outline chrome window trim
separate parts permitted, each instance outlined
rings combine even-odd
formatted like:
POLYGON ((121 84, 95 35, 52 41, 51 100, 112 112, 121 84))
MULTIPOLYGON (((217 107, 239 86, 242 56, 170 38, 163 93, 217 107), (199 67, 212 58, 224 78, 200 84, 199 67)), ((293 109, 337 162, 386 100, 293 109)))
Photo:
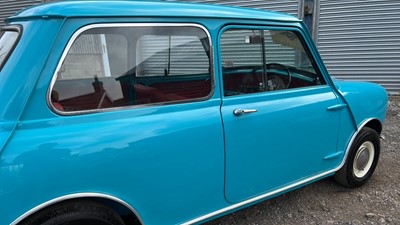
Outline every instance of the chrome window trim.
MULTIPOLYGON (((323 83, 318 85, 311 85, 314 86, 327 85, 332 86, 328 82, 326 75, 322 72, 321 68, 313 54, 309 44, 308 43, 303 34, 303 32, 299 27, 291 26, 280 25, 276 26, 266 25, 259 25, 261 24, 256 25, 234 24, 228 24, 221 28, 218 34, 218 38, 217 43, 220 48, 221 46, 221 40, 222 36, 226 31, 238 29, 244 30, 248 30, 255 29, 253 30, 274 31, 289 31, 293 33, 297 36, 300 41, 305 52, 314 69, 317 76, 323 79, 323 83)), ((221 75, 223 69, 222 65, 221 63, 220 67, 221 75)), ((222 55, 219 51, 219 56, 222 61, 222 55)), ((283 89, 283 91, 293 89, 297 88, 290 88, 288 89, 283 89)), ((275 92, 276 90, 272 91, 264 91, 267 92, 275 92)), ((298 88, 303 88, 302 86, 298 88)), ((227 96, 222 95, 225 97, 227 96)), ((257 92, 260 93, 262 92, 257 92)))
POLYGON ((55 113, 63 116, 78 115, 96 113, 102 112, 115 111, 125 109, 144 108, 142 107, 157 106, 170 105, 176 103, 180 103, 195 102, 207 100, 211 98, 214 94, 215 90, 215 82, 214 53, 214 49, 212 39, 210 34, 206 27, 200 24, 192 23, 102 23, 100 24, 93 24, 85 26, 75 31, 71 38, 70 38, 66 47, 58 63, 55 71, 52 77, 46 96, 46 101, 49 108, 55 113), (206 96, 200 98, 196 98, 184 100, 171 101, 159 103, 146 104, 134 105, 118 107, 113 107, 109 108, 88 110, 74 111, 62 111, 55 108, 52 103, 51 98, 51 93, 57 80, 58 74, 67 55, 73 44, 80 34, 88 30, 98 28, 120 28, 123 27, 194 27, 199 28, 204 31, 208 38, 210 47, 210 69, 211 88, 210 93, 206 96))
POLYGON ((128 208, 137 217, 141 224, 143 224, 142 220, 136 210, 127 203, 124 201, 116 197, 107 194, 95 193, 78 193, 74 194, 66 195, 59 197, 55 198, 45 202, 35 207, 23 214, 11 223, 10 225, 16 225, 31 215, 49 206, 68 200, 83 198, 98 198, 107 199, 121 204, 128 208))
POLYGON ((378 118, 369 118, 362 123, 357 129, 352 136, 346 148, 345 154, 343 158, 341 163, 335 168, 330 170, 302 180, 298 182, 294 183, 273 191, 254 197, 244 201, 240 202, 219 210, 210 213, 181 224, 184 225, 188 225, 197 223, 213 217, 223 213, 229 212, 230 211, 262 200, 272 196, 305 184, 318 179, 322 178, 331 174, 337 171, 344 165, 348 155, 348 153, 356 137, 363 127, 369 122, 378 118))

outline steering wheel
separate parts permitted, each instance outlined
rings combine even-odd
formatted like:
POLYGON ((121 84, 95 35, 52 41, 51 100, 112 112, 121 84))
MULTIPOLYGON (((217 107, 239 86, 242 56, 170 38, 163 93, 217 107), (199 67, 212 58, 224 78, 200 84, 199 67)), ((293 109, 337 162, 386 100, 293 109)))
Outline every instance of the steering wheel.
POLYGON ((267 77, 267 86, 269 91, 277 90, 288 89, 290 85, 292 78, 291 72, 290 71, 288 67, 282 64, 276 63, 267 63, 266 66, 267 70, 276 69, 285 71, 287 73, 287 77, 286 79, 282 79, 283 76, 280 76, 275 74, 267 77))

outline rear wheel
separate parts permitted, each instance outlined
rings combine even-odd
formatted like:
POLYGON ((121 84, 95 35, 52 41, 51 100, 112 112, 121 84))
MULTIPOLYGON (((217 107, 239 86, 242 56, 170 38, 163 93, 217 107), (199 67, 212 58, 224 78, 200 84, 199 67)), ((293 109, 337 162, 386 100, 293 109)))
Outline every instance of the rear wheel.
POLYGON ((55 206, 51 206, 30 217, 21 224, 23 225, 125 225, 121 218, 114 210, 107 206, 92 200, 72 200, 57 205, 55 206))
POLYGON ((372 175, 376 167, 378 161, 380 150, 380 143, 379 134, 374 130, 370 128, 366 127, 361 129, 361 130, 355 139, 350 149, 345 163, 341 169, 335 173, 335 180, 339 183, 347 187, 353 188, 358 187, 364 184, 372 175))

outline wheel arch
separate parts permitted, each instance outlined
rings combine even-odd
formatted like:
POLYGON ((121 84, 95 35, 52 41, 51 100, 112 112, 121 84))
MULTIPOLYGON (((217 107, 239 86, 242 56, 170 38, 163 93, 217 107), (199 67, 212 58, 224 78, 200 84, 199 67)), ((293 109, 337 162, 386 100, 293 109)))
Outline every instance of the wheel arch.
POLYGON ((364 127, 368 127, 375 130, 380 136, 382 131, 383 126, 381 122, 378 119, 374 118, 369 120, 364 124, 366 125, 364 125, 357 130, 361 130, 364 127))
POLYGON ((139 215, 135 209, 130 205, 124 201, 111 195, 95 193, 79 193, 75 194, 72 194, 59 197, 48 201, 36 206, 22 215, 9 225, 17 225, 29 218, 31 216, 49 207, 52 207, 67 201, 75 200, 88 199, 96 201, 105 205, 111 208, 117 212, 121 217, 127 225, 142 225, 143 223, 139 215))
POLYGON ((338 167, 336 167, 335 171, 337 171, 341 169, 345 163, 347 159, 351 146, 352 146, 355 139, 359 133, 364 127, 368 127, 375 130, 380 136, 383 128, 383 125, 381 121, 379 119, 375 118, 370 118, 365 120, 357 127, 357 129, 353 134, 350 139, 347 145, 342 161, 338 167))

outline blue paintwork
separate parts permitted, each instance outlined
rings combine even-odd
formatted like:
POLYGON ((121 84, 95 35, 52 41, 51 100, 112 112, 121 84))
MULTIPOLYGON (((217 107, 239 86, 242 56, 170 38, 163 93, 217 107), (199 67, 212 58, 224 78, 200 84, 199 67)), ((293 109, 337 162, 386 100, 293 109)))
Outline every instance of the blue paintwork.
POLYGON ((380 86, 376 84, 364 82, 344 81, 334 80, 336 86, 338 90, 348 103, 354 117, 354 120, 358 128, 367 118, 375 118, 382 122, 384 121, 386 114, 387 102, 388 100, 386 91, 380 86))
POLYGON ((0 224, 9 224, 28 211, 50 200, 71 194, 88 193, 101 193, 121 199, 135 209, 145 224, 179 224, 213 212, 228 207, 222 214, 262 200, 258 199, 240 204, 245 200, 288 186, 286 190, 274 192, 269 197, 308 183, 314 179, 306 180, 311 177, 318 179, 332 174, 342 161, 351 137, 366 120, 375 119, 383 124, 386 111, 387 97, 383 89, 373 84, 337 81, 332 81, 303 23, 293 17, 278 13, 227 7, 173 3, 125 1, 66 1, 57 3, 47 4, 25 10, 7 21, 11 24, 21 25, 23 32, 19 44, 0 73, 0 194, 0 224), (209 32, 214 46, 215 86, 212 97, 207 100, 183 104, 134 108, 93 114, 72 116, 58 116, 47 107, 46 96, 51 80, 66 44, 76 30, 88 24, 111 22, 197 23, 204 26, 209 32), (233 97, 223 97, 218 41, 221 29, 228 24, 274 25, 298 31, 302 35, 320 70, 328 84, 315 87, 233 97), (238 117, 233 116, 232 111, 237 108, 256 108, 259 112, 238 117), (299 185, 287 186, 303 180, 299 185))
POLYGON ((339 129, 339 112, 326 110, 332 105, 337 104, 338 100, 329 86, 302 89, 295 89, 288 91, 267 93, 260 95, 245 95, 224 100, 222 111, 225 131, 226 155, 226 197, 231 202, 239 202, 251 197, 267 192, 332 168, 340 162, 340 157, 333 160, 323 160, 324 157, 336 152, 337 141, 336 137, 339 129), (257 113, 246 115, 238 118, 231 113, 235 108, 258 109, 257 113))
POLYGON ((213 18, 236 19, 255 19, 262 20, 268 18, 268 20, 277 21, 299 22, 298 18, 282 13, 248 9, 244 10, 236 7, 222 6, 218 6, 203 4, 177 3, 169 2, 169 3, 157 1, 104 1, 98 0, 96 1, 87 1, 83 2, 75 1, 66 1, 49 4, 44 4, 40 6, 28 9, 9 19, 10 22, 16 19, 38 17, 111 17, 117 16, 154 17, 200 17, 213 18))

